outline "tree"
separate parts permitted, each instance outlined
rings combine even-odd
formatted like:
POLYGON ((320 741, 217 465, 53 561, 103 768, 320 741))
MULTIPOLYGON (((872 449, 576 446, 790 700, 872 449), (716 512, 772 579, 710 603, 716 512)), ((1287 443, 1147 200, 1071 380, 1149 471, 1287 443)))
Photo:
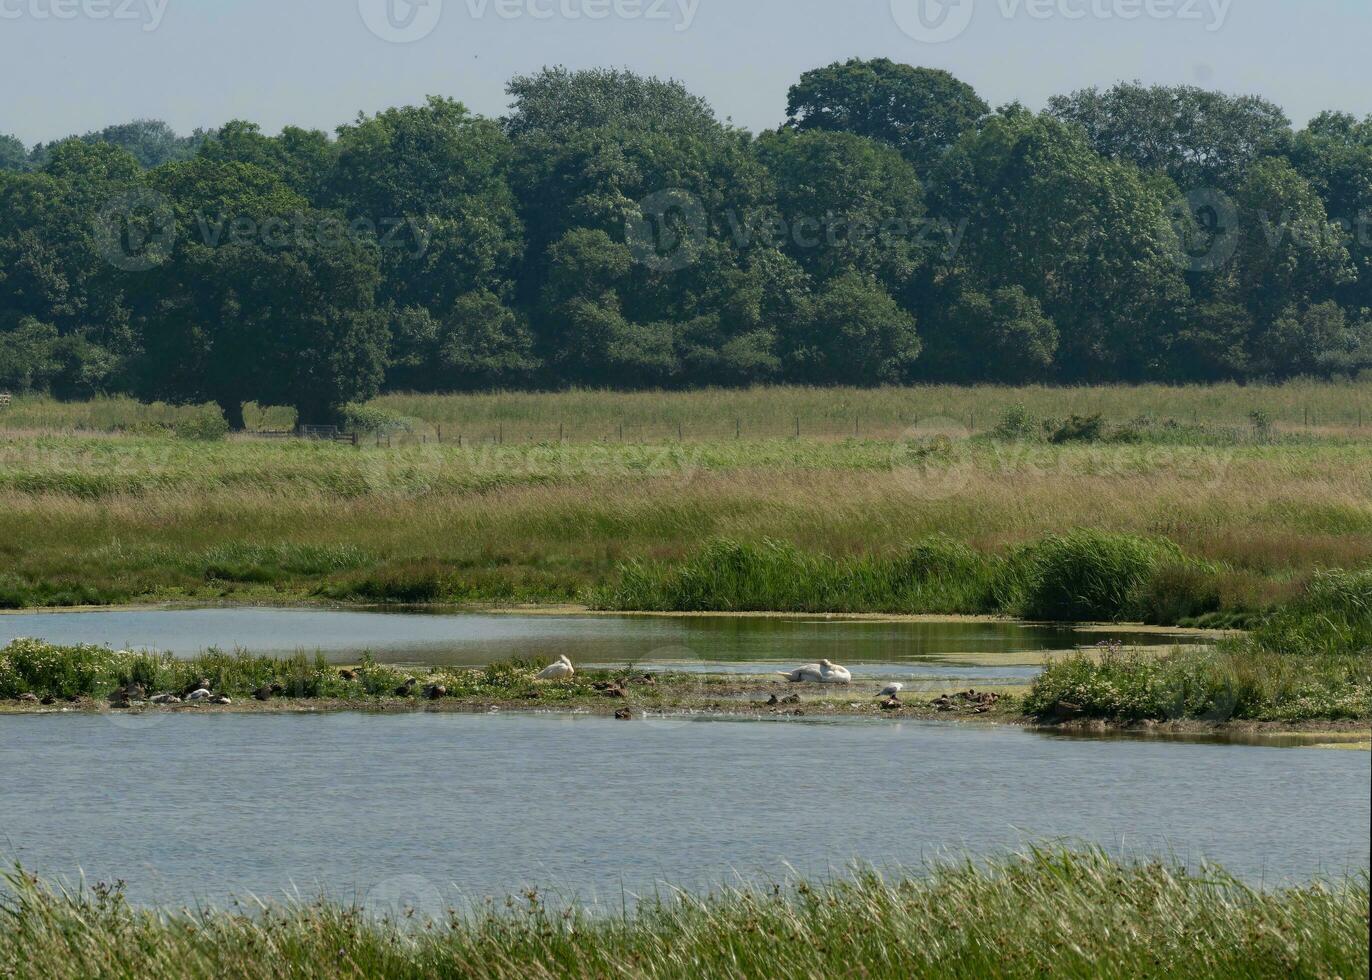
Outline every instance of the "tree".
POLYGON ((382 379, 389 336, 386 318, 374 302, 380 274, 375 242, 349 233, 342 218, 313 210, 265 170, 252 165, 199 159, 160 168, 151 175, 153 187, 173 202, 179 232, 174 255, 153 272, 149 300, 140 311, 141 337, 145 351, 138 385, 145 396, 177 402, 216 402, 233 428, 243 427, 242 404, 248 400, 293 406, 302 425, 336 422, 345 403, 373 396, 382 379))
POLYGON ((457 298, 438 332, 438 347, 441 370, 440 389, 468 390, 517 385, 537 370, 538 362, 532 353, 533 340, 526 324, 493 293, 486 291, 474 291, 457 298))
POLYGON ((236 119, 206 135, 199 148, 199 156, 217 162, 235 162, 252 164, 275 175, 283 184, 316 206, 321 204, 326 185, 335 163, 335 147, 324 132, 288 126, 276 137, 265 136, 257 124, 236 119))
POLYGON ((1319 195, 1329 218, 1343 233, 1342 238, 1350 254, 1354 275, 1337 292, 1344 307, 1352 313, 1372 309, 1372 115, 1361 121, 1350 115, 1341 113, 1323 113, 1315 118, 1295 139, 1289 157, 1293 166, 1319 195))
POLYGON ((1238 187, 1255 161, 1282 152, 1291 135, 1289 120, 1279 107, 1256 96, 1231 96, 1190 86, 1146 86, 1136 83, 1121 83, 1105 91, 1092 87, 1050 99, 1048 112, 1056 118, 1081 127, 1091 147, 1109 159, 1132 162, 1144 170, 1164 172, 1185 192, 1211 187, 1229 192, 1238 187))
POLYGON ((877 277, 892 293, 900 291, 924 262, 925 205, 916 172, 893 148, 854 133, 785 131, 765 136, 758 144, 759 155, 775 182, 777 204, 784 232, 779 247, 820 282, 852 270, 877 277))
POLYGON ((1013 109, 990 120, 976 134, 968 134, 943 162, 931 188, 934 210, 947 221, 967 228, 959 249, 944 275, 955 276, 981 292, 1018 285, 1056 326, 1061 340, 1056 363, 1067 380, 1126 380, 1156 373, 1168 330, 1179 322, 1189 300, 1178 262, 1179 245, 1167 217, 1168 202, 1159 186, 1143 179, 1135 168, 1103 159, 1088 146, 1079 131, 1056 120, 1013 109))
POLYGON ((988 293, 962 289, 937 323, 924 326, 925 350, 922 363, 930 376, 938 380, 964 382, 990 381, 1011 384, 1042 382, 1052 377, 1059 340, 1057 328, 1036 300, 1017 285, 994 289, 988 293))
POLYGON ((913 317, 901 308, 874 278, 850 271, 832 280, 814 299, 809 317, 800 322, 783 326, 782 344, 790 378, 810 383, 867 386, 900 383, 908 379, 909 372, 922 347, 913 317))
POLYGON ((1333 298, 1337 288, 1354 277, 1341 229, 1330 222, 1321 199, 1287 161, 1273 157, 1255 165, 1235 197, 1240 211, 1235 265, 1239 295, 1260 326, 1269 324, 1289 306, 1308 307, 1333 298))
POLYGON ((818 130, 849 132, 891 144, 923 175, 990 109, 972 88, 945 71, 899 64, 884 58, 866 60, 854 59, 804 73, 788 93, 788 125, 803 131, 818 130))
POLYGON ((28 150, 20 140, 10 134, 0 133, 0 171, 23 171, 29 168, 28 150))
POLYGON ((1372 323, 1350 323, 1343 310, 1335 302, 1327 301, 1303 309, 1294 306, 1284 311, 1260 337, 1257 346, 1260 366, 1268 373, 1277 377, 1342 374, 1352 376, 1372 365, 1372 323))

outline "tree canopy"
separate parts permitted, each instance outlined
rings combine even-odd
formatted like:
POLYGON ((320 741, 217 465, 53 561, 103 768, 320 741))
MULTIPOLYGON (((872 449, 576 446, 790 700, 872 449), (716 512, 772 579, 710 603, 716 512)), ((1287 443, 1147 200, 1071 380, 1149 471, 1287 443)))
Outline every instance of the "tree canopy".
POLYGON ((236 426, 249 399, 296 406, 301 422, 333 421, 346 403, 385 389, 444 391, 581 384, 622 388, 791 381, 810 383, 1172 381, 1350 375, 1372 368, 1372 121, 1330 110, 1295 132, 1281 109, 1257 97, 1128 83, 1055 97, 1041 114, 1012 103, 993 112, 970 87, 941 70, 858 58, 805 72, 790 91, 784 124, 758 135, 733 127, 679 83, 617 70, 546 69, 510 81, 511 109, 503 119, 484 119, 448 97, 359 115, 332 133, 288 126, 273 136, 245 119, 182 137, 157 120, 139 120, 33 148, 0 134, 0 388, 75 397, 103 391, 218 405, 236 426))

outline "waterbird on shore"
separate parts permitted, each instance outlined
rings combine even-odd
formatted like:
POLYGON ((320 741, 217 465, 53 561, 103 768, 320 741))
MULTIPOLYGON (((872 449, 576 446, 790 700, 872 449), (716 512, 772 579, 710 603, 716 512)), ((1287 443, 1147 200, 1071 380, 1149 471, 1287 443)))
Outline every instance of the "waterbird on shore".
POLYGON ((897 699, 899 694, 904 688, 904 683, 894 682, 883 688, 876 696, 878 698, 884 698, 897 699))
POLYGON ((820 682, 826 684, 849 684, 853 681, 850 671, 845 667, 834 664, 825 658, 819 662, 821 670, 820 682))
POLYGON ((211 693, 207 688, 201 687, 190 692, 187 696, 187 701, 196 702, 207 700, 211 697, 211 693))
POLYGON ((813 663, 802 666, 790 671, 777 671, 779 675, 785 677, 792 683, 809 682, 822 682, 822 668, 820 663, 813 663))
POLYGON ((575 675, 575 667, 564 653, 559 659, 542 670, 535 678, 541 680, 562 680, 569 679, 575 675))

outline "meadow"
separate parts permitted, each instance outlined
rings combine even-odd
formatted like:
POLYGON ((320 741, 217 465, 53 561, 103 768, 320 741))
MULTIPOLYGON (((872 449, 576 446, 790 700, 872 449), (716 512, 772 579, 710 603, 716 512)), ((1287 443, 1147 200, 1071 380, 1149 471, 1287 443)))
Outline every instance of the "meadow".
MULTIPOLYGON (((726 542, 754 549, 791 548, 820 562, 896 562, 934 537, 996 560, 1043 538, 1085 528, 1173 543, 1189 561, 1209 563, 1213 612, 1239 617, 1288 598, 1317 568, 1358 568, 1372 561, 1372 425, 1359 428, 1352 410, 1372 389, 1364 383, 1254 388, 752 390, 708 393, 391 396, 365 408, 376 427, 363 433, 360 446, 243 436, 206 441, 192 421, 207 410, 141 406, 114 399, 73 405, 19 399, 0 415, 0 608, 189 599, 398 602, 633 604, 631 569, 681 566, 726 542), (658 436, 619 435, 616 418, 654 420, 658 436), (924 412, 945 412, 941 422, 896 428, 924 412), (750 433, 770 416, 783 431, 765 438, 750 433), (955 419, 973 406, 981 422, 959 431, 955 419), (1073 410, 1111 409, 1094 427, 1073 410), (801 416, 801 437, 783 430, 801 416)), ((903 597, 851 595, 836 608, 936 612, 977 612, 951 588, 903 597)))
POLYGON ((1101 853, 1040 850, 991 862, 937 865, 918 875, 884 877, 870 870, 820 883, 781 879, 769 888, 723 891, 700 897, 673 893, 612 916, 549 903, 537 892, 450 912, 443 921, 429 921, 405 909, 369 910, 322 901, 286 907, 248 903, 229 911, 203 909, 168 915, 133 909, 115 883, 64 893, 16 871, 0 889, 0 974, 60 979, 93 976, 278 978, 390 976, 577 977, 902 977, 956 974, 971 977, 1348 977, 1366 975, 1368 967, 1368 891, 1366 877, 1260 891, 1232 879, 1221 870, 1113 860, 1101 853))

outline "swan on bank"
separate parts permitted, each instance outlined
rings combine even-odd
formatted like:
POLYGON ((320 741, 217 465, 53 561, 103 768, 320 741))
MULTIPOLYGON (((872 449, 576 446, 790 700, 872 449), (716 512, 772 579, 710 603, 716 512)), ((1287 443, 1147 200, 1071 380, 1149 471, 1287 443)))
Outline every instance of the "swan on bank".
POLYGON ((793 683, 808 682, 827 684, 851 684, 851 674, 847 668, 834 664, 826 659, 816 663, 808 664, 790 671, 776 672, 793 683))
POLYGON ((821 683, 828 684, 849 684, 853 681, 850 671, 845 667, 834 664, 828 660, 820 660, 821 672, 821 683))
POLYGON ((813 663, 788 671, 777 671, 779 675, 785 677, 792 683, 807 682, 820 682, 822 669, 820 663, 813 663))
POLYGON ((564 680, 573 677, 575 673, 575 667, 565 654, 560 656, 558 660, 548 666, 535 677, 540 680, 564 680))

